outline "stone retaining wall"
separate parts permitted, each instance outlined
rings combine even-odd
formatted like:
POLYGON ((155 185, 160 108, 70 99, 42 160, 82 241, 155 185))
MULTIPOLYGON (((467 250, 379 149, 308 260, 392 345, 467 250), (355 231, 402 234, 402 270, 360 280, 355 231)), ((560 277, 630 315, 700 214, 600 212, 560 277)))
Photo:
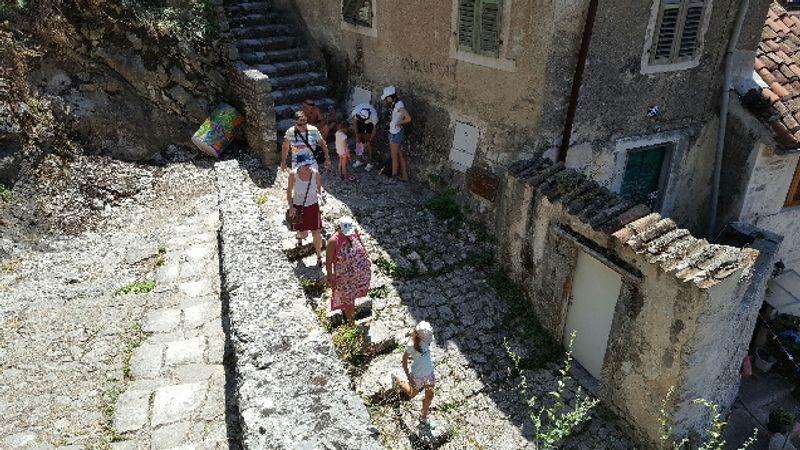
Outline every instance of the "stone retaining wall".
MULTIPOLYGON (((542 158, 514 164, 506 181, 498 221, 498 261, 505 265, 514 279, 524 287, 537 316, 556 339, 563 342, 579 251, 585 252, 621 275, 622 286, 614 311, 599 382, 599 398, 632 425, 633 434, 644 442, 659 442, 658 417, 660 406, 671 386, 677 390, 668 408, 676 433, 706 429, 706 413, 691 400, 702 397, 729 408, 739 387, 738 369, 746 350, 764 293, 764 278, 754 275, 754 263, 759 257, 759 250, 711 244, 678 227, 675 222, 611 192, 572 170, 542 158)), ((767 271, 771 264, 761 262, 756 270, 767 271)))
POLYGON ((262 218, 254 199, 252 183, 236 161, 224 161, 216 164, 222 222, 221 241, 222 292, 228 296, 232 343, 235 351, 238 402, 241 416, 243 446, 252 449, 297 449, 338 448, 371 450, 382 448, 361 399, 350 388, 350 381, 334 350, 329 336, 319 325, 314 314, 306 304, 303 293, 281 249, 286 230, 274 228, 262 218))

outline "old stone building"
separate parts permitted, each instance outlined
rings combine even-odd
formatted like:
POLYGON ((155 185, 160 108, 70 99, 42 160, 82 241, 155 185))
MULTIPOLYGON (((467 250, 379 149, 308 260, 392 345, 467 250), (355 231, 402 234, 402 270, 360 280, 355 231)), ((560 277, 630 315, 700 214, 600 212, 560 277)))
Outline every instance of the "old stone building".
POLYGON ((779 311, 800 315, 800 236, 797 232, 800 227, 800 115, 800 16, 795 12, 789 12, 777 2, 773 2, 769 10, 758 48, 753 71, 745 73, 737 83, 737 95, 732 95, 732 108, 726 148, 723 189, 727 192, 721 210, 724 221, 735 220, 750 223, 785 237, 778 256, 785 270, 775 280, 767 301, 779 311))

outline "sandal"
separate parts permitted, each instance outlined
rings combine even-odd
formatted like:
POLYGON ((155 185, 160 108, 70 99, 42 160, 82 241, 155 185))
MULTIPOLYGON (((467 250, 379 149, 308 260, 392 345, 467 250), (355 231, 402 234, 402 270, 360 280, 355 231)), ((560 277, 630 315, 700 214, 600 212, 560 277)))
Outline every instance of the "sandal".
POLYGON ((303 238, 297 237, 296 238, 296 247, 294 248, 300 248, 303 244, 302 245, 303 238))
POLYGON ((320 256, 317 256, 316 265, 319 267, 323 266, 322 265, 322 260, 320 256))

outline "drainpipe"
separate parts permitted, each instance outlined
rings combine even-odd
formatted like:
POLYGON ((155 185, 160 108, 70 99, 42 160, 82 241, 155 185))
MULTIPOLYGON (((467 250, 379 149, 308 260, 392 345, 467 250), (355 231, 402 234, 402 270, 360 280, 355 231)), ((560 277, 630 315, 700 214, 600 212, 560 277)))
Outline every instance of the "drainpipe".
POLYGON ((598 6, 599 0, 590 0, 583 32, 581 45, 577 64, 575 69, 564 127, 562 134, 562 140, 557 156, 557 162, 565 162, 566 156, 571 138, 571 133, 578 102, 580 90, 586 62, 588 56, 589 46, 598 6))
POLYGON ((721 165, 723 157, 729 105, 729 99, 732 88, 733 54, 737 46, 746 12, 749 4, 749 0, 741 0, 739 4, 739 9, 735 24, 727 49, 720 110, 720 121, 715 154, 713 178, 712 184, 711 209, 707 238, 712 241, 716 239, 712 238, 717 225, 717 215, 719 196, 721 169, 721 165))

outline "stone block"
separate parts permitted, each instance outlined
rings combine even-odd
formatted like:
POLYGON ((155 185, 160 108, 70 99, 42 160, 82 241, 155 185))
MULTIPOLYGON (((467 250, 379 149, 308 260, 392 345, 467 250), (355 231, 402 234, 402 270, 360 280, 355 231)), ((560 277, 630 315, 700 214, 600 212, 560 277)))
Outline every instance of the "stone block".
POLYGON ((203 355, 205 351, 206 343, 204 337, 196 337, 194 338, 167 343, 165 359, 165 364, 170 366, 184 364, 199 363, 203 362, 203 355))
POLYGON ((188 261, 198 263, 210 257, 213 253, 214 249, 212 244, 196 244, 186 250, 184 254, 188 261))
POLYGON ((196 328, 201 326, 208 321, 218 319, 221 315, 221 306, 219 302, 206 302, 188 307, 184 311, 185 318, 184 325, 185 328, 196 328))
POLYGON ((144 391, 135 391, 127 390, 119 396, 116 402, 113 421, 115 429, 120 432, 126 432, 139 430, 146 425, 149 415, 149 406, 150 392, 144 391))
POLYGON ((214 290, 213 290, 209 281, 205 279, 199 280, 181 283, 179 286, 180 291, 187 295, 189 297, 197 297, 209 295, 213 294, 214 290))
POLYGON ((158 284, 165 284, 173 282, 178 278, 180 272, 178 262, 169 262, 157 269, 156 278, 158 284))
POLYGON ((5 437, 2 441, 4 445, 9 447, 12 449, 21 449, 29 446, 35 443, 38 437, 35 433, 29 432, 22 432, 5 437))
POLYGON ((396 345, 396 339, 392 332, 381 322, 372 322, 366 330, 365 341, 368 351, 374 354, 384 352, 393 349, 396 345))
POLYGON ((189 440, 189 431, 191 427, 191 423, 185 421, 162 426, 158 428, 151 433, 151 450, 163 450, 178 447, 189 440))
POLYGON ((134 378, 156 378, 160 372, 163 360, 163 354, 165 346, 162 344, 144 344, 133 351, 130 361, 130 375, 134 378))
POLYGON ((191 383, 164 387, 157 390, 154 397, 151 425, 154 426, 177 422, 186 419, 191 418, 201 404, 205 396, 207 389, 207 383, 191 383))
POLYGON ((111 450, 142 450, 146 448, 137 441, 124 441, 111 444, 111 450))
POLYGON ((173 331, 180 324, 181 311, 177 309, 164 309, 148 312, 141 330, 148 332, 157 332, 164 333, 173 331))
POLYGON ((177 367, 173 370, 173 375, 182 383, 187 383, 205 381, 212 377, 216 373, 224 373, 224 368, 220 365, 190 364, 177 367))

